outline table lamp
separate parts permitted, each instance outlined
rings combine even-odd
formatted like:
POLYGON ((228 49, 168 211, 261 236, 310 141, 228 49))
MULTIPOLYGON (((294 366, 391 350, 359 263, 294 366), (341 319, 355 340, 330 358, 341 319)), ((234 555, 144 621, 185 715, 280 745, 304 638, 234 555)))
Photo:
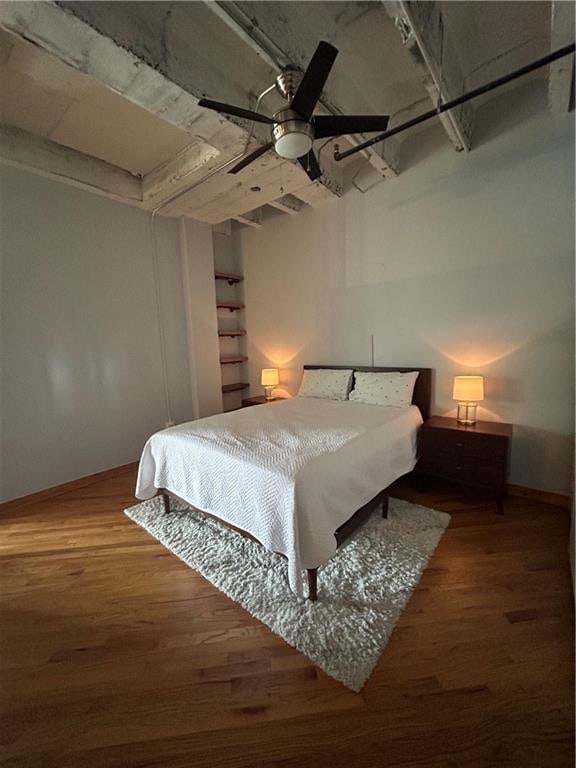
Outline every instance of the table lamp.
POLYGON ((261 383, 264 387, 265 391, 265 399, 270 400, 274 399, 273 393, 274 389, 279 383, 279 376, 278 369, 274 368, 268 368, 266 369, 262 369, 261 378, 261 383))
POLYGON ((454 376, 453 399, 458 401, 458 407, 457 420, 459 424, 468 425, 474 425, 476 422, 477 402, 484 400, 484 381, 482 376, 454 376))

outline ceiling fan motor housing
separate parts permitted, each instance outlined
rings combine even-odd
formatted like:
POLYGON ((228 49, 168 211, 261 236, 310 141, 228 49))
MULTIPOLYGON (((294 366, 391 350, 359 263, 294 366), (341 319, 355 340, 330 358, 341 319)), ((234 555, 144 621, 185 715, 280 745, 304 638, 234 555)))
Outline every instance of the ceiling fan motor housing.
POLYGON ((387 130, 389 115, 314 115, 314 111, 338 53, 337 48, 325 41, 320 41, 303 75, 292 67, 287 67, 276 77, 276 89, 288 103, 286 107, 278 111, 273 117, 256 111, 203 98, 199 100, 198 105, 223 113, 271 126, 272 136, 270 141, 258 147, 239 161, 228 173, 235 174, 242 170, 273 147, 280 157, 298 161, 312 183, 321 177, 322 172, 313 149, 314 140, 351 134, 387 130))
POLYGON ((288 66, 276 77, 276 88, 283 98, 290 102, 295 95, 303 75, 297 70, 288 66))
POLYGON ((274 115, 275 124, 272 131, 274 139, 276 152, 282 157, 289 159, 295 159, 306 155, 312 147, 314 138, 314 131, 312 125, 291 109, 285 109, 278 112, 274 115))

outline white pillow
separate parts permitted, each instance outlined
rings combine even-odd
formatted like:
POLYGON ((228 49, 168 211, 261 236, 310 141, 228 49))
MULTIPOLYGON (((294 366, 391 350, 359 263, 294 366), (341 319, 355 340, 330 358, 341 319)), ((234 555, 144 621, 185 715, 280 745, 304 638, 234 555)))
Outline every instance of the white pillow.
POLYGON ((346 400, 350 389, 353 371, 351 369, 345 370, 315 369, 317 370, 304 370, 302 379, 298 394, 299 397, 310 397, 340 400, 346 400))
POLYGON ((401 408, 407 407, 411 405, 415 385, 419 372, 415 371, 406 373, 394 372, 361 372, 355 371, 355 385, 349 397, 351 401, 401 408))

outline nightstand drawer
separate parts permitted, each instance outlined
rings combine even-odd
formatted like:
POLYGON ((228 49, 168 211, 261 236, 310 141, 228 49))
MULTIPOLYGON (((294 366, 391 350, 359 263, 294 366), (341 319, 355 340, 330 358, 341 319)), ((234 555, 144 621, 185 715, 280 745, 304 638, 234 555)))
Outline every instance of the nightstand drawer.
POLYGON ((428 429, 424 428, 422 432, 423 452, 429 456, 439 452, 452 455, 451 463, 454 464, 459 457, 466 458, 474 458, 505 462, 507 454, 507 440, 498 437, 462 432, 452 432, 445 430, 428 429))
POLYGON ((419 461, 418 470, 424 474, 428 473, 445 479, 459 481, 463 483, 497 489, 503 487, 506 482, 506 467, 505 463, 486 461, 473 457, 466 456, 456 457, 452 454, 438 453, 432 454, 428 453, 419 461))

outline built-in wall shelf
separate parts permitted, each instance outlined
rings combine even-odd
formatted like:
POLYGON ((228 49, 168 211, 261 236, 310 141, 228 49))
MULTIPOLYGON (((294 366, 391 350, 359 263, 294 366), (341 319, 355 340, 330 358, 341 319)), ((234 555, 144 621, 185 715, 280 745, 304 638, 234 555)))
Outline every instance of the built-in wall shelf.
POLYGON ((223 280, 227 281, 229 285, 232 285, 243 281, 243 276, 238 274, 232 273, 223 272, 215 271, 215 280, 223 280))
POLYGON ((243 329, 231 329, 227 330, 219 330, 217 334, 221 337, 238 337, 246 335, 246 331, 243 329))
POLYGON ((238 382, 240 383, 236 383, 226 384, 222 386, 222 393, 226 393, 243 390, 249 388, 249 383, 244 383, 238 382))
POLYGON ((236 364, 245 362, 249 359, 245 356, 238 355, 234 356, 228 356, 220 358, 220 364, 236 364))
POLYGON ((224 398, 224 411, 236 410, 241 404, 241 395, 228 393, 238 393, 249 389, 250 385, 247 381, 241 381, 248 377, 245 368, 248 359, 246 355, 245 342, 248 333, 243 327, 242 315, 231 315, 229 320, 225 320, 227 309, 231 314, 245 309, 243 298, 243 285, 244 277, 240 272, 232 271, 239 268, 233 253, 228 253, 229 259, 214 265, 214 278, 216 282, 216 306, 218 311, 218 345, 220 349, 220 361, 223 382, 234 380, 233 383, 221 383, 221 388, 224 398))

